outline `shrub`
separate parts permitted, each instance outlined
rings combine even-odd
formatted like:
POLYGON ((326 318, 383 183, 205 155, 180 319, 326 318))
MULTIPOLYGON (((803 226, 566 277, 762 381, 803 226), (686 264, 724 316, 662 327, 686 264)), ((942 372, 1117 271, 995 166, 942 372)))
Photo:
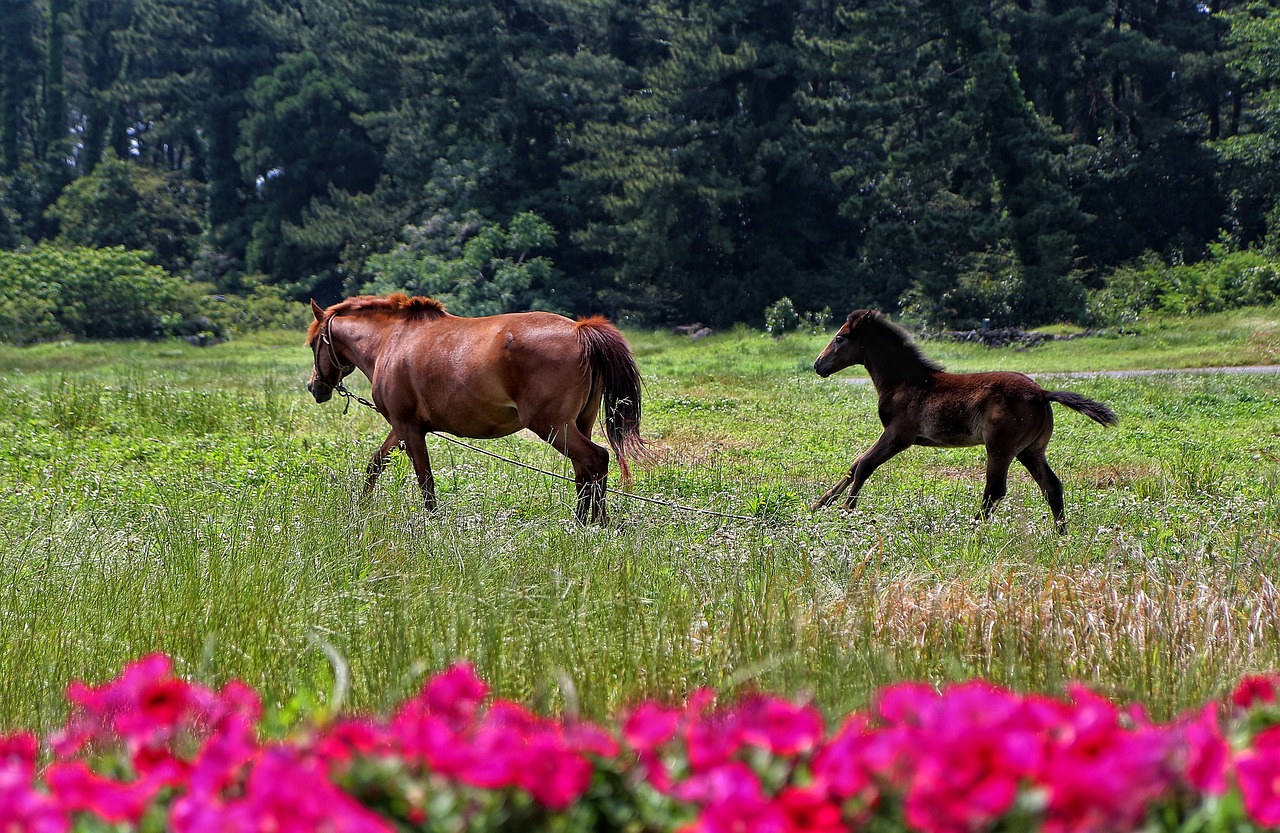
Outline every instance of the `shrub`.
POLYGON ((406 230, 411 242, 386 253, 370 257, 367 266, 375 277, 360 289, 366 294, 385 294, 396 291, 428 296, 441 301, 451 313, 468 316, 480 316, 532 309, 558 309, 554 296, 557 280, 551 259, 533 252, 555 245, 555 230, 534 212, 525 212, 514 217, 507 228, 472 213, 458 219, 450 217, 434 218, 423 226, 406 230))
POLYGON ((1098 323, 1112 326, 1130 323, 1143 311, 1177 314, 1193 314, 1217 312, 1240 307, 1272 304, 1280 299, 1280 261, 1261 252, 1250 250, 1231 250, 1225 243, 1210 245, 1209 258, 1194 264, 1165 264, 1150 252, 1135 264, 1116 269, 1107 280, 1104 288, 1094 293, 1090 300, 1090 317, 1098 323))
POLYGON ((147 253, 115 248, 58 248, 42 244, 27 252, 0 251, 0 340, 20 344, 62 337, 93 338, 152 338, 175 334, 198 315, 199 293, 195 287, 147 262, 147 253))
POLYGON ((209 323, 208 330, 219 337, 229 334, 240 334, 267 329, 304 330, 311 319, 312 314, 308 306, 293 300, 280 287, 259 282, 253 282, 248 285, 247 293, 240 295, 206 295, 201 299, 200 308, 203 318, 209 323))
POLYGON ((833 317, 829 307, 824 307, 821 311, 798 313, 789 297, 784 296, 764 310, 765 330, 776 339, 788 332, 804 330, 811 334, 818 334, 824 332, 833 317))

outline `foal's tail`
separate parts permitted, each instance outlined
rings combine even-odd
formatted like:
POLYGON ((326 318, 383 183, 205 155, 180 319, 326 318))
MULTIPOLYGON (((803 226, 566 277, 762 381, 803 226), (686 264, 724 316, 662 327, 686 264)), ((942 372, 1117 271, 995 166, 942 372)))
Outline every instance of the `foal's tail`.
POLYGON ((1093 400, 1076 393, 1067 391, 1046 391, 1050 401, 1062 404, 1081 413, 1102 425, 1108 427, 1118 425, 1119 419, 1112 409, 1103 403, 1093 400))
POLYGON ((586 362, 593 375, 593 386, 601 385, 606 437, 618 460, 622 484, 628 485, 631 477, 627 456, 639 457, 645 452, 647 444, 639 434, 641 415, 641 378, 629 346, 619 331, 601 315, 576 321, 578 338, 583 348, 586 362))

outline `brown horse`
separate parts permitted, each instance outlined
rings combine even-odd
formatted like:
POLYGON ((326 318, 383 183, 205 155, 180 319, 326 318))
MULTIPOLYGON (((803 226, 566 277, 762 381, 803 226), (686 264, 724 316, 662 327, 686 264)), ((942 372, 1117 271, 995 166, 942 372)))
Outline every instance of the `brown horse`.
POLYGON ((607 522, 605 503, 609 453, 589 438, 603 402, 606 438, 616 454, 624 484, 630 479, 626 455, 644 448, 639 432, 641 409, 639 373, 627 343, 616 328, 600 316, 575 321, 549 312, 526 312, 471 318, 449 315, 437 300, 398 293, 385 297, 359 296, 323 309, 312 300, 313 317, 306 340, 314 355, 314 367, 307 388, 319 403, 326 402, 348 374, 359 368, 370 381, 374 406, 392 428, 368 467, 364 493, 369 494, 395 446, 403 447, 412 462, 428 510, 437 503, 425 435, 435 431, 476 439, 499 438, 528 428, 573 462, 576 488, 576 514, 580 521, 607 522))
POLYGON ((923 355, 901 328, 886 320, 877 310, 853 311, 814 364, 815 371, 824 378, 855 363, 865 366, 878 394, 878 413, 885 430, 873 445, 857 459, 846 476, 812 505, 812 511, 827 506, 851 486, 844 508, 853 509, 862 486, 877 467, 910 446, 961 447, 983 444, 987 450, 986 484, 982 500, 982 517, 988 517, 998 501, 1005 496, 1008 467, 1015 458, 1026 467, 1046 498, 1060 533, 1065 531, 1062 483, 1047 463, 1045 452, 1053 431, 1052 403, 1061 403, 1108 427, 1119 423, 1110 407, 1072 392, 1046 390, 1024 374, 1009 372, 951 374, 923 355))

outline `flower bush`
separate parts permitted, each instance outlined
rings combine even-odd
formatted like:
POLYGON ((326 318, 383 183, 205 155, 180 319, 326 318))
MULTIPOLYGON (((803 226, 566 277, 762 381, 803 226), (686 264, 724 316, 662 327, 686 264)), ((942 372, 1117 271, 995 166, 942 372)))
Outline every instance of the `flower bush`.
POLYGON ((1060 698, 1018 694, 978 680, 935 689, 911 682, 884 688, 868 709, 849 715, 832 732, 814 707, 759 693, 722 705, 711 690, 696 690, 683 705, 640 702, 609 727, 569 718, 546 718, 491 694, 469 665, 459 664, 429 679, 420 692, 386 717, 350 716, 276 740, 261 737, 261 704, 254 691, 235 681, 216 691, 175 677, 170 659, 157 653, 128 665, 117 679, 96 687, 74 682, 67 691, 71 714, 63 728, 42 741, 27 732, 0 737, 0 830, 45 833, 72 831, 327 831, 600 830, 700 833, 834 833, 838 831, 1010 831, 1245 830, 1280 825, 1280 676, 1249 677, 1228 698, 1164 723, 1151 720, 1139 706, 1118 706, 1077 685, 1060 698))

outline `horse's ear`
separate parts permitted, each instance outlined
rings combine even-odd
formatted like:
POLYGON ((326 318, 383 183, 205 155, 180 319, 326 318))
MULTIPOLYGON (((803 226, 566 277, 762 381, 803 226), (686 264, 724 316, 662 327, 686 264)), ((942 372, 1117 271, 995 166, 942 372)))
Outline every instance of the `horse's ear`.
POLYGON ((316 303, 314 299, 310 299, 311 308, 316 320, 319 321, 323 319, 324 314, 324 310, 316 303))

